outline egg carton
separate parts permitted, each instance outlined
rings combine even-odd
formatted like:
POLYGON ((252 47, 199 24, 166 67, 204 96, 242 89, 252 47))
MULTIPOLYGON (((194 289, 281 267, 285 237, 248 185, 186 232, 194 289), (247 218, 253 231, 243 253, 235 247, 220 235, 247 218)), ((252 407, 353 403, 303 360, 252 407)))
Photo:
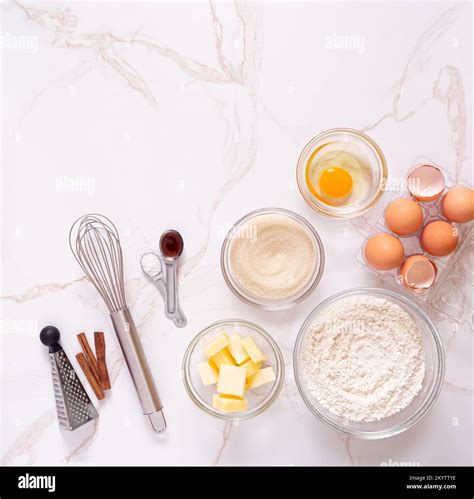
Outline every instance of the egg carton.
MULTIPOLYGON (((454 252, 444 257, 437 257, 429 254, 421 247, 420 238, 423 227, 410 236, 400 236, 391 232, 385 224, 384 213, 387 206, 394 200, 400 198, 412 198, 406 187, 406 182, 399 182, 394 190, 386 190, 379 205, 383 208, 375 215, 369 214, 366 220, 371 228, 355 256, 356 262, 367 270, 381 278, 384 285, 394 288, 408 295, 416 301, 430 305, 445 318, 467 325, 474 332, 474 314, 472 310, 472 296, 474 289, 474 231, 472 223, 460 224, 452 223, 457 229, 459 237, 458 246, 454 252), (393 235, 401 241, 405 249, 405 255, 418 254, 423 254, 434 262, 438 271, 435 282, 429 289, 421 292, 415 292, 408 289, 400 282, 397 269, 386 271, 381 271, 374 269, 367 264, 363 254, 363 250, 367 240, 374 235, 380 232, 393 235)), ((423 226, 434 220, 446 220, 441 211, 441 206, 443 194, 437 199, 430 202, 419 201, 423 213, 423 226)), ((418 164, 430 164, 440 169, 445 177, 447 189, 459 185, 473 188, 470 184, 463 181, 455 181, 449 172, 427 157, 419 156, 410 167, 406 175, 418 164)))
POLYGON ((430 297, 430 305, 444 318, 453 322, 467 326, 472 334, 474 331, 474 312, 473 308, 474 274, 474 228, 471 227, 458 250, 445 269, 443 282, 438 282, 430 297))

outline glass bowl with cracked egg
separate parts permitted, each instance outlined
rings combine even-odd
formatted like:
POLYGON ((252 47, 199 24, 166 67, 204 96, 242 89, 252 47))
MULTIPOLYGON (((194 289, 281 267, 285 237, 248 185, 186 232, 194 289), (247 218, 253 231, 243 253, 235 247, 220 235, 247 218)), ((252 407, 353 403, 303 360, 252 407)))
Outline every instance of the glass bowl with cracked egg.
MULTIPOLYGON (((443 382, 445 367, 444 351, 440 337, 434 325, 424 311, 415 303, 407 297, 392 291, 376 288, 356 288, 338 293, 327 299, 317 306, 302 325, 295 344, 293 361, 295 378, 299 392, 310 411, 320 420, 328 426, 351 436, 363 439, 378 439, 393 436, 406 430, 417 423, 429 412, 439 395, 443 382), (420 354, 424 360, 424 368, 418 376, 417 383, 418 391, 405 400, 407 405, 400 405, 397 410, 387 413, 387 417, 376 419, 373 396, 380 397, 380 407, 386 407, 390 400, 391 388, 378 383, 381 378, 377 374, 371 378, 373 371, 383 369, 388 384, 400 370, 397 363, 391 363, 390 351, 382 350, 381 355, 365 354, 371 348, 360 343, 362 338, 354 337, 348 351, 342 351, 341 339, 348 329, 342 330, 343 325, 337 324, 339 338, 330 334, 325 339, 320 329, 311 328, 317 319, 324 321, 326 317, 334 318, 334 305, 341 307, 342 301, 358 297, 380 298, 387 301, 389 308, 385 314, 389 315, 394 311, 392 304, 400 307, 412 320, 422 339, 420 354), (346 380, 340 384, 335 379, 341 379, 347 362, 354 363, 354 356, 361 355, 368 359, 367 367, 370 371, 363 372, 360 379, 369 378, 369 385, 375 383, 377 392, 367 394, 364 387, 353 380, 359 375, 346 380), (365 396, 363 410, 370 414, 369 418, 355 420, 344 415, 348 403, 361 393, 365 396), (333 349, 337 358, 337 366, 331 372, 322 367, 328 355, 326 351, 314 361, 311 356, 311 364, 315 369, 310 368, 306 355, 310 351, 314 352, 314 344, 319 349, 333 349), (338 405, 327 403, 331 398, 337 397, 338 405), (320 335, 315 344, 314 333, 320 335)), ((395 341, 390 348, 398 350, 400 338, 394 333, 395 341)), ((410 371, 403 368, 401 376, 405 379, 412 375, 410 371)), ((406 392, 403 385, 399 390, 402 395, 406 392)), ((385 334, 386 329, 382 328, 381 332, 385 334)), ((398 354, 398 359, 405 353, 398 354)))
POLYGON ((297 164, 296 174, 298 189, 309 206, 319 213, 330 217, 342 219, 350 219, 361 215, 370 209, 380 198, 384 191, 388 173, 385 157, 381 149, 373 139, 364 133, 350 128, 336 128, 321 133, 309 141, 300 154, 297 164))
POLYGON ((273 338, 261 328, 255 324, 242 320, 230 319, 213 323, 200 332, 190 343, 184 355, 182 366, 182 377, 187 392, 193 402, 202 410, 208 414, 221 419, 235 421, 248 419, 260 414, 270 407, 280 394, 284 381, 284 361, 281 351, 273 338), (234 351, 227 341, 217 345, 222 339, 223 335, 234 340, 238 337, 239 341, 250 336, 252 344, 257 347, 259 354, 264 357, 259 363, 260 373, 253 373, 253 378, 246 375, 245 390, 243 397, 223 395, 223 402, 231 404, 227 407, 219 405, 215 399, 220 397, 217 391, 222 369, 222 361, 232 364, 231 369, 226 365, 227 371, 238 370, 234 368, 244 366, 251 367, 246 352, 238 354, 234 351), (202 379, 209 374, 200 370, 200 365, 211 365, 216 378, 208 380, 202 379), (263 373, 271 373, 271 377, 260 381, 260 386, 251 388, 251 379, 256 379, 263 373), (241 404, 243 398, 247 408, 236 410, 232 404, 241 404), (221 353, 205 351, 210 345, 214 346, 221 353), (233 354, 239 363, 235 362, 233 354), (213 357, 207 354, 214 353, 213 357), (231 350, 233 355, 228 355, 231 350))
POLYGON ((226 235, 221 251, 221 271, 228 287, 240 300, 256 308, 271 311, 287 309, 306 299, 316 288, 323 274, 325 258, 322 241, 314 227, 305 219, 292 211, 280 208, 263 208, 250 212, 235 223, 226 235))

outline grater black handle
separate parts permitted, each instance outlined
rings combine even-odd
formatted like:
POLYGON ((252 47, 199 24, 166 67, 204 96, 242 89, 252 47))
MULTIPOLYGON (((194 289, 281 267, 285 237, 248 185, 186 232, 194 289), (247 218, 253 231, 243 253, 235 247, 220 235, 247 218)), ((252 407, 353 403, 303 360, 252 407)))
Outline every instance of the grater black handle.
POLYGON ((40 335, 40 341, 45 345, 49 347, 49 353, 54 353, 63 349, 59 343, 60 335, 59 330, 53 326, 46 326, 41 330, 40 335))

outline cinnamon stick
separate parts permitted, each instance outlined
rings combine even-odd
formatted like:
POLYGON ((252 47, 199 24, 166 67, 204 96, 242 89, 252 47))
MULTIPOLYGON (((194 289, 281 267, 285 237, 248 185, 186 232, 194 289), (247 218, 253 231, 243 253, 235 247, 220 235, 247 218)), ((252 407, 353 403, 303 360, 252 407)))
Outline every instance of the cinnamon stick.
POLYGON ((106 363, 106 354, 105 337, 103 332, 94 332, 94 336, 95 348, 97 360, 99 374, 100 384, 102 389, 107 390, 111 388, 109 376, 106 363))
POLYGON ((101 400, 105 398, 105 396, 86 359, 83 352, 76 354, 76 358, 80 365, 85 375, 97 398, 101 400))
POLYGON ((77 335, 77 337, 84 353, 84 355, 94 376, 95 376, 97 383, 100 384, 100 379, 97 361, 88 342, 86 335, 82 332, 77 335))

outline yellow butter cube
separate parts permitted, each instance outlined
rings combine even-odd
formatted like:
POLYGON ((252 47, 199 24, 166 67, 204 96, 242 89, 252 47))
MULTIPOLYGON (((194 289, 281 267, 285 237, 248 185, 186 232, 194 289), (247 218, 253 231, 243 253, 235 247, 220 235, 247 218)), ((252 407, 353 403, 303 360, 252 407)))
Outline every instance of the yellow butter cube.
POLYGON ((239 412, 246 411, 248 407, 247 399, 244 398, 225 395, 213 394, 213 407, 223 412, 239 412))
POLYGON ((224 364, 222 364, 219 373, 217 384, 217 391, 219 394, 232 395, 239 397, 243 396, 245 391, 246 377, 246 368, 224 364))
POLYGON ((229 339, 227 334, 223 333, 212 340, 211 342, 204 346, 204 352, 208 358, 210 358, 229 345, 229 339))
POLYGON ((253 362, 258 364, 258 363, 262 362, 266 359, 263 354, 257 346, 254 341, 252 337, 248 336, 243 339, 242 342, 243 346, 247 352, 253 362))
POLYGON ((266 367, 268 368, 261 369, 251 376, 248 381, 248 387, 249 389, 258 387, 270 382, 275 381, 276 378, 272 367, 266 367))
POLYGON ((211 357, 211 360, 214 365, 220 370, 221 366, 224 364, 232 365, 236 365, 234 358, 231 355, 227 348, 221 349, 218 353, 211 357))
POLYGON ((217 383, 218 377, 218 372, 217 368, 208 361, 202 361, 197 366, 198 373, 200 377, 203 384, 207 386, 217 383))
POLYGON ((242 341, 239 335, 235 334, 230 336, 228 349, 238 365, 240 365, 249 359, 249 356, 242 344, 242 341))
POLYGON ((255 363, 250 359, 242 364, 241 363, 241 367, 245 367, 247 371, 246 376, 248 378, 258 371, 260 369, 261 365, 262 364, 257 364, 255 363))

